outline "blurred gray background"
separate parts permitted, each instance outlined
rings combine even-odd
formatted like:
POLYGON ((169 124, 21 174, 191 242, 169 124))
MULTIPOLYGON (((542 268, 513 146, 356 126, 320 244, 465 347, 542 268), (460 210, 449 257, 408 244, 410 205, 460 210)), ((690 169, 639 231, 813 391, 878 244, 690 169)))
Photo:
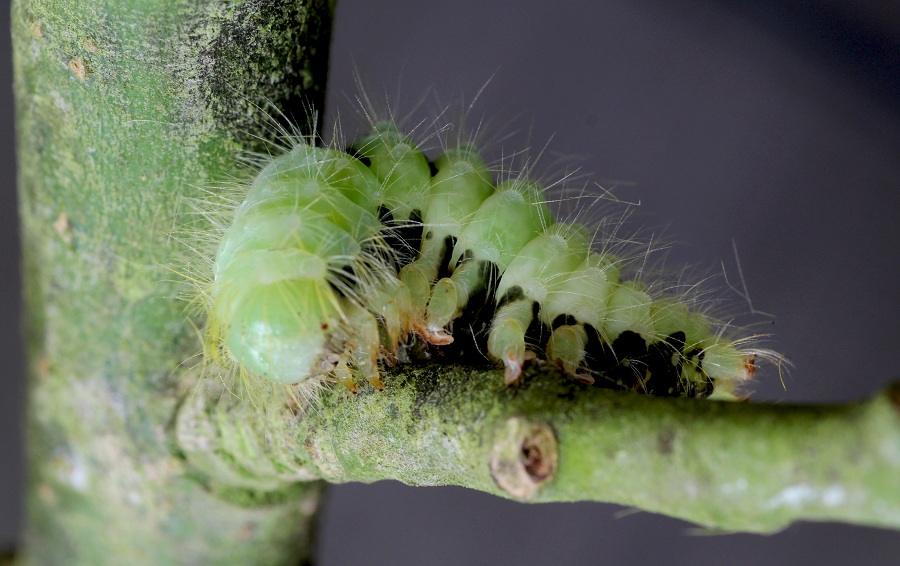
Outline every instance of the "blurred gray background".
MULTIPOLYGON (((900 3, 872 1, 714 0, 641 0, 546 2, 515 0, 393 1, 339 0, 332 54, 328 109, 351 112, 355 66, 374 93, 403 91, 402 101, 410 105, 428 91, 445 102, 472 97, 491 78, 475 110, 502 124, 516 117, 507 149, 541 145, 552 137, 550 149, 579 163, 599 181, 623 180, 618 196, 642 202, 636 225, 661 229, 676 244, 669 254, 670 263, 689 262, 716 273, 722 260, 734 276, 733 239, 755 308, 778 315, 761 330, 774 334, 769 346, 787 354, 796 365, 782 389, 776 371, 764 372, 756 388, 756 399, 826 402, 859 399, 900 378, 898 263, 900 188, 900 3)), ((322 564, 595 564, 896 564, 900 551, 900 533, 834 524, 798 524, 775 536, 704 535, 683 522, 603 504, 519 505, 459 488, 409 488, 392 482, 334 487, 323 517, 318 561, 322 564)), ((0 12, 0 315, 0 549, 14 541, 20 521, 23 378, 19 325, 18 238, 15 203, 8 0, 1 1, 0 12)))

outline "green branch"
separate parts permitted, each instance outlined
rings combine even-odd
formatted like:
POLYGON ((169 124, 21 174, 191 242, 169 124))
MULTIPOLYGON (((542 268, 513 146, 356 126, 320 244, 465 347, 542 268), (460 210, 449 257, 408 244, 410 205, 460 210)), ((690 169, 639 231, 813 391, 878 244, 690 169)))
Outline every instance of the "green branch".
POLYGON ((603 500, 682 518, 704 526, 737 531, 774 532, 797 520, 829 520, 900 528, 900 384, 866 402, 851 405, 811 406, 656 398, 584 387, 549 372, 529 377, 523 387, 506 388, 500 370, 476 371, 455 366, 399 368, 385 378, 385 392, 368 389, 353 397, 340 387, 329 389, 300 417, 295 410, 275 410, 274 397, 265 400, 269 412, 231 395, 220 396, 218 381, 186 403, 179 418, 178 436, 191 461, 223 481, 256 487, 318 477, 334 482, 394 479, 413 485, 461 485, 525 502, 603 500))

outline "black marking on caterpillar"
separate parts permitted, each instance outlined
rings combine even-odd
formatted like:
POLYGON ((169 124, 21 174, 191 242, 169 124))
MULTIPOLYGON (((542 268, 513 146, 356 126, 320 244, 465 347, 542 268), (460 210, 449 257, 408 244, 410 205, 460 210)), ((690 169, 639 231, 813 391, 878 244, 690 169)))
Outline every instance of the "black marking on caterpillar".
POLYGON ((609 251, 616 248, 611 235, 596 241, 581 224, 557 223, 548 207, 544 189, 525 175, 512 175, 498 184, 472 144, 462 144, 431 160, 393 122, 377 122, 371 133, 342 150, 318 147, 313 139, 294 135, 285 151, 260 163, 254 179, 244 186, 217 245, 207 296, 206 350, 216 357, 234 360, 250 373, 271 381, 293 384, 327 376, 355 391, 354 374, 380 389, 379 364, 403 360, 481 364, 487 361, 504 364, 507 384, 520 380, 523 366, 533 360, 553 364, 582 383, 665 396, 709 396, 715 389, 727 395, 753 375, 756 357, 780 360, 772 351, 745 347, 724 337, 724 328, 677 297, 650 293, 650 285, 621 279, 628 262, 609 251))

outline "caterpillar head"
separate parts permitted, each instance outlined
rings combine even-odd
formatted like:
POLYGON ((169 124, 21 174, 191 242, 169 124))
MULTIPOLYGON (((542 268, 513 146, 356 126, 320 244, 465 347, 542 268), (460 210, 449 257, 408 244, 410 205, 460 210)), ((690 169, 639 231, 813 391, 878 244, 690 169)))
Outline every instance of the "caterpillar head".
POLYGON ((215 258, 209 326, 210 338, 250 373, 276 382, 297 383, 332 371, 348 343, 347 297, 360 290, 346 281, 364 257, 361 243, 379 231, 381 224, 366 208, 374 187, 380 186, 371 174, 355 160, 343 153, 300 144, 262 169, 250 187, 247 197, 236 211, 233 223, 224 233, 215 258))
POLYGON ((220 337, 231 357, 255 375, 278 382, 299 383, 311 377, 331 371, 342 348, 339 311, 336 304, 321 298, 332 292, 313 276, 317 273, 323 276, 327 268, 322 259, 299 250, 258 250, 232 255, 227 249, 220 252, 217 266, 215 296, 210 325, 220 337))

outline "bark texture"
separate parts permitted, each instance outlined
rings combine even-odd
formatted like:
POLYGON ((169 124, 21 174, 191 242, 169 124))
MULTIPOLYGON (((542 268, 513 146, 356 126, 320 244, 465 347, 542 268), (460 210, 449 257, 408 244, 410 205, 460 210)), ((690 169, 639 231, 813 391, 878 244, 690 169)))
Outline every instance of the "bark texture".
POLYGON ((171 234, 184 198, 192 189, 234 173, 237 152, 252 148, 264 101, 298 112, 322 102, 333 7, 328 0, 15 0, 12 12, 23 247, 29 372, 27 521, 24 560, 36 564, 297 563, 309 557, 311 523, 321 490, 317 482, 267 491, 214 489, 188 467, 172 440, 171 427, 183 386, 177 368, 198 349, 179 300, 175 278, 167 268, 181 252, 171 234))

